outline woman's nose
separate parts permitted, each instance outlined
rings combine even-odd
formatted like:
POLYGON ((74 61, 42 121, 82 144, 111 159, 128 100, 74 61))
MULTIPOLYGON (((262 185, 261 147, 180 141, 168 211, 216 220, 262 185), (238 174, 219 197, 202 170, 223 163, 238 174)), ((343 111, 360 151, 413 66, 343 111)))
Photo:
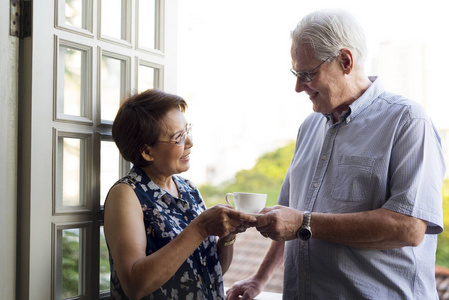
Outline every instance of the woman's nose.
POLYGON ((187 135, 186 138, 184 146, 185 144, 185 148, 189 149, 189 148, 193 147, 193 140, 191 135, 187 135))

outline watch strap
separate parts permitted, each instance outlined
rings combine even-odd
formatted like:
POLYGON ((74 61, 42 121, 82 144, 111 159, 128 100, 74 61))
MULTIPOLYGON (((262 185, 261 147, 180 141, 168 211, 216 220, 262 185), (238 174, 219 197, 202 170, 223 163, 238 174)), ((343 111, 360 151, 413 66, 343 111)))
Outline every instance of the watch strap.
POLYGON ((311 213, 311 211, 304 211, 303 216, 303 221, 301 227, 310 227, 311 213))

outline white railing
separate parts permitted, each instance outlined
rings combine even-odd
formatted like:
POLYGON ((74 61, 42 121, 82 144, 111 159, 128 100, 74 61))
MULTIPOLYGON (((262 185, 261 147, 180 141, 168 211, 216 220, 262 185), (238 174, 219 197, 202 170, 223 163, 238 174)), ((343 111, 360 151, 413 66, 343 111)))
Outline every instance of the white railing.
MULTIPOLYGON (((254 300, 282 300, 282 293, 267 292, 263 292, 254 298, 254 300)), ((226 290, 230 288, 229 287, 225 287, 225 291, 228 291, 226 290)))
POLYGON ((282 300, 282 294, 280 293, 267 292, 263 292, 260 294, 255 298, 253 299, 258 300, 282 300))

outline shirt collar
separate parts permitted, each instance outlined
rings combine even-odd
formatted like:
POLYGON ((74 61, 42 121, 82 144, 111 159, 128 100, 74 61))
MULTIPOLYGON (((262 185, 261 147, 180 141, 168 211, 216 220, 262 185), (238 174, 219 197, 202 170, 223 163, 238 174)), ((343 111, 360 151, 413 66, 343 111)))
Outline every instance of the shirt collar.
MULTIPOLYGON (((369 79, 372 83, 364 93, 350 105, 348 109, 342 113, 339 119, 341 122, 345 121, 347 123, 351 122, 355 118, 367 107, 372 104, 372 103, 381 93, 385 91, 382 81, 376 76, 370 76, 369 79)), ((332 113, 326 114, 325 115, 328 120, 332 120, 332 113)))
POLYGON ((180 178, 179 176, 175 175, 172 176, 173 180, 176 184, 178 188, 179 194, 179 199, 170 194, 165 190, 160 187, 150 179, 142 169, 136 166, 134 166, 131 171, 131 172, 136 174, 135 177, 140 177, 139 181, 144 184, 151 188, 158 195, 159 200, 165 195, 169 196, 174 199, 178 199, 187 203, 186 199, 190 199, 190 193, 192 192, 193 188, 180 178))
POLYGON ((358 116, 361 112, 365 110, 365 108, 371 105, 376 98, 385 90, 381 81, 377 76, 373 76, 368 78, 372 83, 364 93, 355 101, 350 105, 351 114, 351 120, 358 116))

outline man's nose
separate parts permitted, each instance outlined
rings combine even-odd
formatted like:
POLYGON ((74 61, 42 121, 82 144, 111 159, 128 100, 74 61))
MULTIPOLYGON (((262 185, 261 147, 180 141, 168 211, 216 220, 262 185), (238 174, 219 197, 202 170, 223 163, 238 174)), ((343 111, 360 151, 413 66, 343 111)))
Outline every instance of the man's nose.
POLYGON ((305 85, 308 83, 306 83, 301 79, 298 77, 296 79, 295 91, 298 93, 300 93, 305 90, 305 85))

